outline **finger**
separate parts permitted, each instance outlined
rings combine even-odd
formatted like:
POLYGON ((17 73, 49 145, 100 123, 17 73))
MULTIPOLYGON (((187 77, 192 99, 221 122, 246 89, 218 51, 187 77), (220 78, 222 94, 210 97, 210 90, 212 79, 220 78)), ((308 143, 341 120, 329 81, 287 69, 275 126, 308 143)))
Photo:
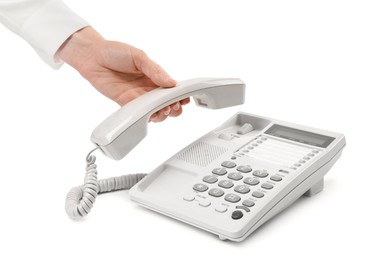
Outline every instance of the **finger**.
POLYGON ((176 85, 176 81, 169 76, 167 72, 164 70, 156 63, 147 56, 144 52, 141 51, 135 55, 134 56, 135 60, 135 64, 136 64, 139 70, 140 70, 158 86, 163 87, 173 87, 176 85))
POLYGON ((190 103, 190 98, 187 98, 180 101, 181 106, 182 105, 186 105, 186 104, 190 103))
POLYGON ((171 117, 176 117, 182 114, 182 108, 180 102, 176 102, 176 103, 171 105, 170 108, 171 106, 171 111, 169 115, 171 117))
POLYGON ((156 111, 157 116, 152 120, 152 122, 156 122, 155 123, 164 121, 169 115, 171 111, 171 110, 170 106, 168 106, 164 108, 157 112, 156 111))

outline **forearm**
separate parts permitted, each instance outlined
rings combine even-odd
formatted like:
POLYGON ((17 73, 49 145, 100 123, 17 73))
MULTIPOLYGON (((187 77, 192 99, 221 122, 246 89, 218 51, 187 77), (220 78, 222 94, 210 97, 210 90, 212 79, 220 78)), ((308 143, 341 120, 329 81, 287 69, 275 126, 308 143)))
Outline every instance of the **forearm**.
POLYGON ((63 61, 71 66, 81 73, 83 65, 90 57, 94 55, 94 51, 93 46, 98 43, 104 39, 99 33, 92 28, 93 27, 88 26, 76 32, 69 37, 62 45, 57 52, 57 54, 63 61))

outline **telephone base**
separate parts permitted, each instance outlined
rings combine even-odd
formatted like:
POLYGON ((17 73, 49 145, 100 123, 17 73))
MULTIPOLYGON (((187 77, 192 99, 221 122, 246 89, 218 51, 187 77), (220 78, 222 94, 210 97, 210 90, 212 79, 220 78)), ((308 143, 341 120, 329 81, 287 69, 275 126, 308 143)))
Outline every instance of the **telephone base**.
POLYGON ((324 178, 320 178, 322 179, 315 184, 307 191, 303 194, 304 196, 311 197, 317 194, 323 190, 324 186, 324 178))

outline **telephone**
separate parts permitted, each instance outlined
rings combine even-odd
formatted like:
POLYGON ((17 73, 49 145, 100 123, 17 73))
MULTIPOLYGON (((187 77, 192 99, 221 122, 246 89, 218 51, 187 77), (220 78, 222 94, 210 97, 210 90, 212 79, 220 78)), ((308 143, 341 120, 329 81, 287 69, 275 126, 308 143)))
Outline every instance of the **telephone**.
MULTIPOLYGON (((344 135, 332 132, 241 112, 239 112, 220 126, 194 141, 147 175, 143 174, 130 175, 97 181, 95 158, 90 152, 87 157, 87 171, 84 185, 74 188, 68 193, 66 206, 67 214, 74 218, 87 215, 98 193, 121 189, 130 189, 130 199, 147 208, 218 235, 223 240, 242 241, 264 223, 290 205, 303 195, 312 196, 324 188, 324 176, 339 158, 346 143, 344 135)), ((175 88, 154 90, 136 99, 115 112, 94 130, 91 137, 92 142, 107 156, 117 160, 121 159, 146 136, 149 117, 155 112, 168 105, 192 95, 198 106, 215 109, 242 104, 245 96, 245 85, 240 79, 226 78, 201 78, 179 82, 175 88)))

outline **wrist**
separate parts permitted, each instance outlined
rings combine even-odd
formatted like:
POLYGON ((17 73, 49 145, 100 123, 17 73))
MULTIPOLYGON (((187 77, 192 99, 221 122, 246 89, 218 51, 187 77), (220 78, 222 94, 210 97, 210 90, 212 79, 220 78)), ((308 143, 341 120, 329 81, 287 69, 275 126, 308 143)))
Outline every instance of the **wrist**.
POLYGON ((105 39, 96 31, 91 27, 87 26, 72 34, 62 45, 57 52, 57 54, 63 61, 71 66, 80 72, 81 72, 83 64, 93 55, 93 50, 94 46, 105 39))

